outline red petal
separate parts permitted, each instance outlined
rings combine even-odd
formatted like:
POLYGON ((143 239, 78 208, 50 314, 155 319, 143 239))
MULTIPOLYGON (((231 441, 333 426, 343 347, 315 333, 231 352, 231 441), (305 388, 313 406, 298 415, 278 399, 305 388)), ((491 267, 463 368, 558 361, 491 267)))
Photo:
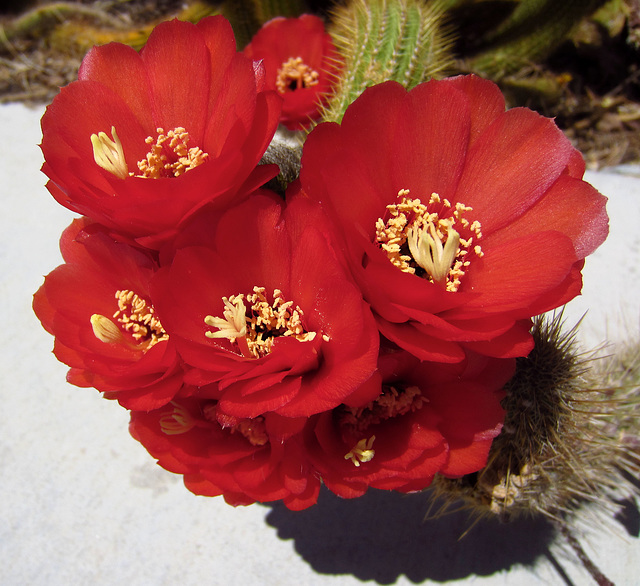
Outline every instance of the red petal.
POLYGON ((471 123, 469 138, 469 147, 471 147, 475 142, 497 117, 505 112, 505 101, 500 89, 495 83, 478 77, 474 75, 462 75, 441 80, 437 83, 450 85, 460 91, 464 92, 469 103, 469 112, 471 123))
MULTIPOLYGON (((573 245, 568 237, 558 232, 540 232, 526 235, 496 247, 484 250, 484 257, 475 261, 464 276, 464 289, 482 294, 468 302, 466 309, 481 308, 492 313, 522 308, 562 282, 567 276, 576 260, 573 245)), ((464 314, 465 308, 459 313, 464 314)))
POLYGON ((154 100, 152 105, 155 124, 166 131, 179 127, 185 128, 196 145, 202 144, 208 109, 211 81, 212 59, 203 34, 194 24, 174 20, 159 24, 153 31, 141 52, 141 56, 146 66, 154 100))
POLYGON ((483 234, 488 235, 513 221, 530 207, 549 189, 566 167, 574 150, 568 140, 552 121, 524 108, 515 108, 501 115, 488 127, 469 152, 463 175, 459 185, 456 200, 473 208, 473 218, 481 221, 483 234))
POLYGON ((556 230, 568 236, 573 241, 577 258, 581 259, 590 254, 604 241, 608 233, 608 219, 605 208, 607 199, 589 184, 584 181, 563 174, 543 197, 531 208, 519 218, 482 241, 483 246, 492 247, 524 235, 550 230, 556 230))
MULTIPOLYGON (((129 107, 137 118, 141 126, 150 131, 155 131, 155 126, 152 118, 150 86, 145 65, 137 51, 130 47, 119 43, 110 43, 103 46, 92 48, 83 60, 78 75, 79 80, 97 82, 107 87, 121 98, 129 107)), ((103 129, 110 134, 110 127, 103 129)), ((123 130, 117 128, 120 137, 123 130)))

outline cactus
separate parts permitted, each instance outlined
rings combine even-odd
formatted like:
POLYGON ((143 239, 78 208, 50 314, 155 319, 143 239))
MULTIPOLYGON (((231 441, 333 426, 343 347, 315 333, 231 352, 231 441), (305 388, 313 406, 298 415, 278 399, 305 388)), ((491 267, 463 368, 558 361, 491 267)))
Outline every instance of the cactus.
POLYGON ((419 0, 375 0, 368 2, 361 0, 351 0, 346 6, 337 8, 334 13, 329 31, 339 52, 345 61, 345 66, 334 93, 323 113, 323 121, 340 121, 348 105, 354 101, 367 86, 389 80, 396 80, 409 89, 431 77, 441 77, 451 65, 450 48, 452 44, 452 36, 444 20, 445 16, 442 2, 438 1, 427 4, 419 0))
POLYGON ((529 64, 543 60, 553 52, 567 37, 572 30, 581 20, 604 4, 606 0, 564 0, 560 3, 556 0, 520 0, 509 17, 498 26, 483 37, 480 52, 461 62, 462 69, 495 79, 514 72, 529 64))
POLYGON ((640 349, 637 345, 623 357, 595 360, 593 353, 583 355, 576 350, 575 329, 563 334, 560 313, 551 318, 537 317, 534 327, 535 348, 527 358, 519 359, 516 374, 507 386, 507 396, 503 404, 506 414, 503 430, 493 443, 486 467, 478 473, 458 479, 438 478, 435 483, 436 493, 446 501, 443 509, 459 497, 480 516, 494 515, 505 521, 520 515, 544 515, 566 529, 565 517, 573 515, 584 503, 592 503, 612 517, 618 507, 616 500, 634 495, 639 490, 627 478, 640 476, 640 438, 638 418, 640 414, 640 349))
POLYGON ((610 522, 620 510, 622 501, 638 496, 640 489, 636 479, 640 477, 640 345, 637 341, 618 356, 596 360, 594 353, 579 354, 574 339, 577 326, 567 334, 561 331, 561 312, 551 318, 539 317, 534 323, 535 348, 527 358, 518 359, 516 374, 507 386, 507 396, 503 404, 506 414, 503 430, 492 445, 486 467, 477 473, 456 479, 437 477, 434 483, 434 501, 444 501, 438 514, 445 514, 454 502, 459 500, 477 516, 496 516, 505 522, 516 516, 543 516, 550 520, 582 565, 599 585, 613 585, 588 556, 572 530, 577 521, 600 528, 603 522, 610 522))
POLYGON ((224 2, 222 6, 222 13, 229 21, 233 29, 238 50, 242 50, 251 40, 260 27, 261 23, 257 16, 253 0, 237 0, 232 2, 224 2))
POLYGON ((305 0, 235 0, 223 2, 222 12, 232 25, 236 39, 237 48, 241 50, 246 46, 264 23, 278 16, 291 17, 297 16, 303 13, 307 7, 305 0))
POLYGON ((253 0, 257 17, 260 22, 264 23, 278 16, 287 17, 295 17, 301 15, 309 10, 307 3, 302 0, 253 0))

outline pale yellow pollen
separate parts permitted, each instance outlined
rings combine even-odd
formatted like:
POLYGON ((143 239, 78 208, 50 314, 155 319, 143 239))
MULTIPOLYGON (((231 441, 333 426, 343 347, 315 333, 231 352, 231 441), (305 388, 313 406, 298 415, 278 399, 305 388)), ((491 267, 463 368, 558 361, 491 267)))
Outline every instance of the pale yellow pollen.
POLYGON ((372 448, 375 438, 375 434, 368 439, 365 438, 361 439, 344 457, 344 459, 351 459, 352 463, 357 467, 364 463, 371 461, 375 455, 375 451, 372 448))
POLYGON ((158 136, 155 140, 152 136, 146 137, 145 142, 152 146, 146 157, 137 163, 140 173, 134 176, 146 178, 177 177, 201 165, 208 158, 208 153, 203 152, 199 147, 188 147, 191 135, 182 127, 178 127, 164 134, 163 128, 157 128, 158 136))
POLYGON ((420 199, 409 199, 409 190, 403 189, 398 192, 398 203, 387 205, 388 217, 386 221, 379 217, 376 223, 376 240, 394 266, 407 273, 415 274, 418 269, 424 270, 424 277, 450 291, 457 291, 461 278, 470 262, 464 257, 472 250, 478 257, 482 256, 481 248, 477 245, 471 248, 474 237, 478 239, 482 237, 480 224, 477 220, 470 223, 463 215, 473 209, 459 202, 453 205, 446 199, 441 198, 437 193, 432 193, 427 204, 423 204, 420 199), (461 232, 468 234, 468 238, 462 238, 461 232), (441 217, 442 212, 447 213, 447 217, 441 217), (439 207, 441 212, 431 211, 439 207))
POLYGON ((118 137, 114 125, 111 129, 113 140, 104 132, 90 135, 95 162, 102 168, 121 179, 123 179, 129 176, 128 167, 124 155, 122 144, 118 137))
POLYGON ((166 435, 177 435, 185 433, 189 431, 195 426, 195 422, 187 410, 182 406, 177 403, 172 401, 170 404, 174 407, 172 411, 164 413, 160 418, 159 421, 161 429, 166 435))
POLYGON ((319 82, 319 73, 304 63, 302 57, 290 58, 277 70, 276 87, 279 92, 283 94, 289 90, 298 90, 317 85, 319 82))
POLYGON ((482 487, 491 493, 492 500, 490 506, 492 512, 496 514, 502 514, 515 503, 520 494, 538 479, 540 475, 533 473, 531 464, 527 463, 521 469, 518 475, 512 474, 502 477, 499 483, 492 487, 486 485, 482 487))
POLYGON ((135 348, 146 352, 157 343, 168 340, 169 337, 156 315, 153 306, 130 290, 119 290, 114 294, 119 308, 112 316, 121 326, 119 326, 111 319, 99 314, 93 314, 90 319, 94 335, 101 341, 107 343, 121 343, 130 344, 135 348), (135 344, 125 338, 122 329, 130 334, 135 344))
MULTIPOLYGON (((225 305, 222 318, 207 315, 204 320, 206 325, 218 328, 217 332, 204 332, 208 338, 226 338, 236 343, 244 356, 250 358, 258 358, 269 354, 277 338, 281 336, 291 336, 300 341, 312 341, 317 333, 306 331, 302 322, 304 314, 301 308, 284 299, 282 292, 278 288, 273 291, 273 302, 269 302, 265 294, 266 288, 254 286, 253 293, 246 296, 248 309, 244 302, 245 296, 241 294, 222 299, 225 305)), ((324 341, 328 341, 327 337, 323 336, 324 341)))

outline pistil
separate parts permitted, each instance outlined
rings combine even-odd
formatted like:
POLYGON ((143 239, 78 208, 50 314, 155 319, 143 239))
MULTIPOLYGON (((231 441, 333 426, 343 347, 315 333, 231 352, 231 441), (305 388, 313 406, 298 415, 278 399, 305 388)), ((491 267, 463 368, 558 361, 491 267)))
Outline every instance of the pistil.
POLYGON ((112 141, 104 131, 91 135, 91 141, 93 148, 94 160, 100 167, 122 179, 124 179, 129 176, 128 167, 124 155, 122 144, 118 137, 115 127, 111 126, 112 141))
POLYGON ((253 446, 259 447, 268 443, 269 439, 266 429, 264 417, 260 416, 252 419, 241 419, 218 412, 217 401, 207 402, 198 406, 203 418, 194 418, 186 408, 175 401, 171 401, 172 410, 164 412, 159 419, 161 430, 167 435, 178 435, 186 433, 196 427, 207 429, 213 426, 227 430, 231 433, 239 433, 253 446))
POLYGON ((173 405, 173 410, 165 413, 160 417, 159 421, 161 429, 166 435, 177 435, 186 433, 195 427, 196 423, 192 416, 189 413, 186 408, 173 401, 169 404, 173 405))
MULTIPOLYGON (((344 429, 348 436, 360 436, 365 435, 371 426, 379 425, 392 418, 399 417, 422 408, 427 399, 423 397, 420 389, 416 386, 403 387, 385 384, 382 393, 373 401, 362 407, 356 408, 343 405, 334 411, 334 416, 340 427, 344 429)), ((375 456, 375 451, 372 446, 376 436, 372 435, 368 440, 364 437, 345 455, 345 459, 350 459, 357 468, 362 463, 370 461, 375 456)))
POLYGON ((356 445, 344 456, 344 459, 351 459, 352 463, 357 467, 364 463, 371 461, 375 455, 375 450, 371 449, 375 439, 375 435, 368 439, 364 438, 358 441, 356 445))

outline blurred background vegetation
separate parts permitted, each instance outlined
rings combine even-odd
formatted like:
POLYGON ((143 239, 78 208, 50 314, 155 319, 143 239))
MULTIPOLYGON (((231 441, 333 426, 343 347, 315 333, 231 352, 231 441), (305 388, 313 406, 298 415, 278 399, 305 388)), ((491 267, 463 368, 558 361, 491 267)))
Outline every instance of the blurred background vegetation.
MULTIPOLYGON (((527 106, 553 118, 585 156, 590 168, 640 161, 640 0, 424 0, 427 6, 436 5, 449 41, 446 67, 440 67, 441 75, 474 72, 497 82, 503 90, 510 106, 527 106)), ((18 101, 34 104, 48 104, 62 86, 74 80, 82 57, 92 45, 116 41, 140 48, 155 25, 164 20, 175 18, 196 22, 207 15, 224 14, 232 23, 241 49, 262 24, 277 15, 294 16, 308 11, 326 18, 329 28, 333 13, 344 9, 351 1, 243 0, 220 2, 209 0, 76 0, 67 1, 33 0, 22 1, 10 0, 0 10, 0 103, 18 101)))

